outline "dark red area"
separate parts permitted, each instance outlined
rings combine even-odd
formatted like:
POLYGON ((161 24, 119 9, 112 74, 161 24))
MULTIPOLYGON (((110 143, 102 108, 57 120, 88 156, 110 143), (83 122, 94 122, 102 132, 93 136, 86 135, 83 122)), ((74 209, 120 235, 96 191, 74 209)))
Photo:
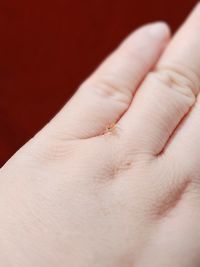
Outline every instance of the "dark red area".
POLYGON ((64 104, 77 87, 103 59, 124 37, 139 25, 157 20, 167 20, 174 31, 197 1, 187 0, 175 0, 171 1, 157 0, 142 0, 138 1, 130 0, 58 0, 54 1, 50 0, 0 0, 0 7, 0 126, 0 166, 22 145, 40 129, 64 104))

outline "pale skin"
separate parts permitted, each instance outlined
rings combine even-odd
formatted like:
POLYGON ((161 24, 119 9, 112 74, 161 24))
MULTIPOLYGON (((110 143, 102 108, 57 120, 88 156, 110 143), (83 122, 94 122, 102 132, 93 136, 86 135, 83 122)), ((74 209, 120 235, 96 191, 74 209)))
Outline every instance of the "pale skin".
POLYGON ((200 267, 200 103, 198 95, 200 86, 200 5, 198 5, 174 37, 171 37, 168 26, 161 22, 150 24, 142 27, 131 34, 100 66, 78 89, 76 93, 54 119, 16 153, 0 170, 0 266, 7 267, 152 267, 200 267))

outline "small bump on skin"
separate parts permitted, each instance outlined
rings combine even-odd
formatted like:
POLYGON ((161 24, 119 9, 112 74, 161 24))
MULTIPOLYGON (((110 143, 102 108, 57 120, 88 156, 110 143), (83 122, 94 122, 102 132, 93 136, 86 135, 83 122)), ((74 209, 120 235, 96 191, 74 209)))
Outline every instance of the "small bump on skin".
POLYGON ((104 135, 110 135, 115 136, 113 135, 118 135, 120 130, 119 125, 118 127, 116 123, 112 123, 108 125, 107 125, 102 135, 106 136, 104 135))
POLYGON ((113 123, 109 125, 106 127, 106 133, 109 132, 113 132, 115 129, 115 123, 113 123))

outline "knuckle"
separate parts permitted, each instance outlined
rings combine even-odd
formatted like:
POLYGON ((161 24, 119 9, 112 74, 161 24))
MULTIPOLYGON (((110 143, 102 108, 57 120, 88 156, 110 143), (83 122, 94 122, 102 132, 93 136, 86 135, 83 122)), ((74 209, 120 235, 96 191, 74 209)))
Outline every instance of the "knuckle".
POLYGON ((104 99, 111 100, 122 103, 123 104, 129 104, 132 98, 132 95, 131 90, 124 85, 123 82, 118 81, 118 77, 106 77, 98 80, 91 80, 81 86, 83 91, 84 90, 88 90, 93 94, 104 99))
POLYGON ((173 65, 175 66, 167 66, 157 67, 153 72, 153 76, 158 80, 169 88, 173 89, 177 92, 187 97, 194 99, 197 94, 199 90, 199 79, 195 73, 191 70, 185 67, 179 65, 177 66, 173 65))

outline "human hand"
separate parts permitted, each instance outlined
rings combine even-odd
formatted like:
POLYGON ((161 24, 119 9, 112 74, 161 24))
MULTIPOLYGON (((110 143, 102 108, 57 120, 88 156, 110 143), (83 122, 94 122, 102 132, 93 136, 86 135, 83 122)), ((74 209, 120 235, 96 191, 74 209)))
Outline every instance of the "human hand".
POLYGON ((200 105, 197 96, 200 84, 200 4, 168 45, 170 35, 168 27, 162 23, 144 26, 129 36, 80 87, 76 93, 51 122, 14 155, 0 171, 0 265, 4 267, 67 267, 147 267, 170 266, 195 267, 200 265, 200 174, 200 105))

